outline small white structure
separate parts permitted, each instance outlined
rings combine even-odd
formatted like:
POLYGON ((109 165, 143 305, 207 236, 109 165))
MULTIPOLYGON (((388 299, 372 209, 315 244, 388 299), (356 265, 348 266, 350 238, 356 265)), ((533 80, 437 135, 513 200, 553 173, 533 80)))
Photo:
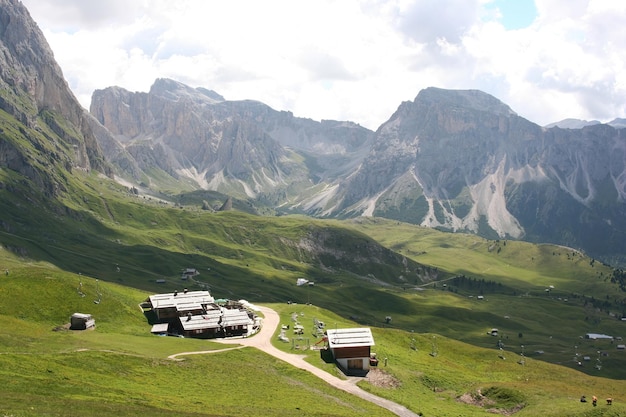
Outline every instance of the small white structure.
POLYGON ((95 327, 95 321, 90 314, 74 313, 70 319, 70 330, 85 330, 90 328, 95 327))
POLYGON ((613 337, 605 334, 589 333, 588 332, 585 336, 586 339, 590 339, 594 340, 601 339, 613 339, 613 337))
POLYGON ((359 371, 368 371, 370 366, 371 346, 375 345, 372 333, 370 328, 349 328, 345 329, 327 329, 328 347, 331 351, 335 360, 339 366, 349 374, 359 371))
POLYGON ((168 332, 169 324, 167 323, 157 323, 152 326, 151 333, 156 334, 167 334, 168 332))

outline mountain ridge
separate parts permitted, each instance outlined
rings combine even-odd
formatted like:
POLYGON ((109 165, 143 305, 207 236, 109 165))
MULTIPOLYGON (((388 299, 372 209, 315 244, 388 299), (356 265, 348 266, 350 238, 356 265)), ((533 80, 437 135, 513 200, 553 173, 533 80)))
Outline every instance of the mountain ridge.
POLYGON ((299 212, 320 217, 380 216, 450 231, 476 233, 485 237, 523 239, 561 244, 586 250, 601 247, 594 255, 620 258, 618 236, 626 236, 626 227, 621 220, 626 196, 623 131, 604 124, 586 125, 579 129, 545 128, 525 119, 495 97, 478 90, 448 90, 432 87, 420 91, 413 101, 401 103, 390 119, 373 132, 349 122, 329 121, 318 122, 294 117, 290 112, 278 112, 258 101, 222 101, 207 97, 197 90, 171 80, 157 80, 149 93, 119 93, 116 89, 94 92, 92 111, 102 124, 121 134, 121 142, 154 146, 152 152, 164 145, 171 147, 188 141, 191 149, 177 148, 178 155, 163 151, 158 167, 174 175, 196 181, 196 187, 222 192, 285 212, 299 212), (116 106, 126 112, 123 117, 104 116, 108 109, 116 106), (561 202, 567 201, 571 218, 560 219, 561 202), (134 104, 138 99, 140 103, 159 103, 160 117, 154 110, 146 111, 147 104, 134 104), (534 207, 536 217, 528 216, 524 201, 534 207), (564 234, 559 228, 565 224, 579 230, 564 234), (147 113, 153 120, 128 124, 128 120, 141 120, 147 113), (591 233, 593 246, 586 242, 591 233), (127 99, 115 101, 117 96, 127 99))
MULTIPOLYGON (((185 201, 184 194, 205 190, 236 201, 253 212, 269 214, 295 213, 324 218, 377 216, 453 232, 468 232, 495 239, 518 239, 559 244, 579 249, 610 263, 626 264, 626 150, 624 130, 604 124, 584 125, 581 129, 542 127, 517 115, 510 107, 493 96, 477 90, 448 90, 432 87, 420 91, 413 101, 403 102, 375 132, 351 122, 300 118, 253 100, 229 101, 214 91, 202 87, 193 88, 171 79, 157 79, 148 93, 127 91, 117 86, 95 91, 89 115, 74 98, 45 39, 21 3, 15 0, 2 0, 0 14, 1 82, 0 107, 6 116, 0 134, 1 165, 30 179, 47 196, 63 195, 75 170, 104 174, 137 191, 173 201, 185 201)), ((614 119, 614 125, 621 126, 622 120, 614 119)))

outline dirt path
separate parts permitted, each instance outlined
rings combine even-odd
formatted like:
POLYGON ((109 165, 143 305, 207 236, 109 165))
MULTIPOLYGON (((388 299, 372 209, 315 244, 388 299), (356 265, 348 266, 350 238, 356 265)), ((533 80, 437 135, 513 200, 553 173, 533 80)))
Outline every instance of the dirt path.
POLYGON ((180 353, 170 356, 171 359, 176 359, 180 356, 184 355, 220 352, 226 350, 247 347, 253 347, 261 350, 266 353, 301 369, 308 371, 333 386, 363 399, 369 401, 386 409, 401 417, 417 417, 418 415, 412 412, 405 407, 391 401, 367 392, 355 385, 359 379, 342 380, 324 371, 305 361, 303 355, 290 354, 282 351, 274 347, 271 343, 271 339, 275 331, 279 324, 279 315, 272 309, 265 307, 260 307, 261 311, 265 316, 261 330, 258 334, 250 338, 224 339, 215 340, 221 343, 239 345, 236 347, 214 351, 188 352, 180 353))

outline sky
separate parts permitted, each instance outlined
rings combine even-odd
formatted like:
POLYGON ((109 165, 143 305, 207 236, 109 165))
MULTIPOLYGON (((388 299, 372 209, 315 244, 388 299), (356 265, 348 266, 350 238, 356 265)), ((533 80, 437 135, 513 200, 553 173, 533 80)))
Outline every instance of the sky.
POLYGON ((295 116, 315 119, 348 120, 374 130, 387 121, 403 101, 413 101, 421 89, 433 86, 448 89, 477 89, 494 95, 521 116, 541 125, 569 118, 606 121, 626 116, 626 1, 616 0, 177 0, 22 0, 46 37, 72 91, 87 110, 94 90, 116 85, 130 91, 147 92, 157 78, 170 78, 191 86, 212 89, 229 100, 258 100, 277 110, 292 111, 295 116))

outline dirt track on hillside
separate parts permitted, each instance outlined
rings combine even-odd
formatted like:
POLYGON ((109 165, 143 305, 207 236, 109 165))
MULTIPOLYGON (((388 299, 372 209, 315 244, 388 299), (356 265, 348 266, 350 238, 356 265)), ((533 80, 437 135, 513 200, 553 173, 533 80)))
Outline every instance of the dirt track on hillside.
POLYGON ((259 307, 265 317, 260 332, 252 337, 248 338, 224 339, 215 340, 224 344, 238 345, 231 348, 210 351, 184 352, 169 356, 170 359, 179 359, 180 356, 188 355, 220 352, 231 349, 237 349, 247 347, 253 347, 290 364, 311 373, 337 388, 380 406, 388 410, 401 417, 417 417, 418 415, 412 412, 403 406, 383 398, 364 391, 355 384, 361 378, 351 378, 347 380, 343 380, 332 375, 320 369, 305 361, 303 355, 290 354, 282 351, 274 347, 271 343, 271 339, 279 324, 279 315, 272 309, 265 307, 259 307))

